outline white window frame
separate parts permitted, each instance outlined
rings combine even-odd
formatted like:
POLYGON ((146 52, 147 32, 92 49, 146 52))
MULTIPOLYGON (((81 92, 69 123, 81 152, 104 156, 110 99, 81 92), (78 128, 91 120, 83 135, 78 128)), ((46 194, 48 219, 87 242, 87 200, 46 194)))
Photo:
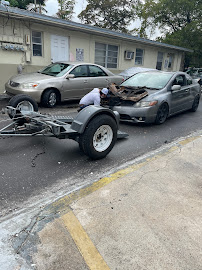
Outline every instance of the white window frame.
POLYGON ((42 41, 43 37, 42 32, 38 31, 35 31, 33 29, 32 34, 32 55, 35 56, 42 57, 43 55, 43 39, 42 41), (41 37, 41 41, 39 42, 33 42, 33 35, 34 31, 35 33, 40 33, 41 37), (38 45, 41 46, 41 55, 34 55, 34 45, 38 45))
POLYGON ((116 45, 100 43, 101 42, 95 42, 95 62, 94 60, 95 64, 97 64, 103 66, 110 69, 117 69, 118 67, 118 61, 119 47, 116 45), (98 61, 96 61, 96 52, 100 52, 99 51, 105 52, 105 54, 104 65, 98 61), (97 49, 96 48, 96 44, 100 44, 105 46, 105 50, 97 49), (117 53, 116 57, 109 56, 109 53, 110 51, 116 53, 117 53), (116 51, 112 51, 110 50, 110 46, 118 47, 116 51), (117 59, 116 60, 116 64, 112 62, 109 62, 109 58, 117 59), (117 66, 113 67, 110 67, 110 64, 114 64, 117 66))
POLYGON ((157 57, 156 69, 161 70, 162 70, 163 65, 164 53, 160 51, 158 51, 157 57), (158 69, 157 66, 158 68, 158 63, 161 63, 161 69, 158 69))
POLYGON ((142 66, 144 62, 144 49, 138 48, 136 48, 135 62, 135 66, 136 65, 142 66), (137 50, 141 50, 142 52, 142 56, 137 56, 137 50), (136 63, 138 57, 139 58, 141 59, 141 63, 136 63))
POLYGON ((168 69, 172 69, 174 57, 174 55, 169 55, 168 65, 168 69))

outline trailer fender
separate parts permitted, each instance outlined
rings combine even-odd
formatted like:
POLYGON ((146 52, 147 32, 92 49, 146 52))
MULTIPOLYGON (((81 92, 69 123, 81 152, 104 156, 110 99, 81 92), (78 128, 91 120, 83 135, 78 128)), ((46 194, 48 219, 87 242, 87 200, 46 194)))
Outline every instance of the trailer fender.
POLYGON ((100 106, 90 105, 81 110, 73 121, 70 128, 76 131, 80 134, 82 134, 84 131, 87 125, 91 120, 91 119, 100 114, 105 114, 110 116, 116 121, 117 125, 117 127, 119 127, 119 123, 120 117, 118 112, 110 110, 111 109, 105 108, 100 106))

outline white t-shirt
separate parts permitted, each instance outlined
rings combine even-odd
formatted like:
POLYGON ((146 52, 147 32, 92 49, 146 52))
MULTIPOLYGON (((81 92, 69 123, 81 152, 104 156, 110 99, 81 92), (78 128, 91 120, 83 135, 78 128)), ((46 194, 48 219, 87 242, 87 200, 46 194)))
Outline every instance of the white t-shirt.
POLYGON ((81 99, 79 104, 88 105, 100 105, 100 93, 99 88, 94 88, 92 91, 87 94, 81 99))

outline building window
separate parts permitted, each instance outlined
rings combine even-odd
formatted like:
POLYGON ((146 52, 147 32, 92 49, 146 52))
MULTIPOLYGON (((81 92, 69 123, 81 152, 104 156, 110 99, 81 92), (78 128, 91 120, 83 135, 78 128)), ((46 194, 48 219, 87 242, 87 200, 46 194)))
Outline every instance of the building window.
POLYGON ((171 70, 173 60, 173 56, 171 55, 170 54, 168 61, 168 68, 170 68, 171 70))
POLYGON ((42 56, 42 33, 40 32, 33 31, 32 34, 32 44, 33 52, 33 56, 42 56))
POLYGON ((141 49, 136 49, 135 64, 136 65, 143 65, 143 57, 144 51, 141 49))
POLYGON ((174 60, 173 54, 168 54, 166 59, 165 60, 164 68, 167 69, 172 69, 173 62, 173 58, 174 60))
POLYGON ((106 44, 99 43, 95 43, 95 63, 99 65, 103 66, 107 68, 117 68, 118 56, 118 46, 106 44))
POLYGON ((158 52, 157 60, 156 67, 157 70, 161 70, 162 69, 163 57, 163 53, 162 52, 158 52))

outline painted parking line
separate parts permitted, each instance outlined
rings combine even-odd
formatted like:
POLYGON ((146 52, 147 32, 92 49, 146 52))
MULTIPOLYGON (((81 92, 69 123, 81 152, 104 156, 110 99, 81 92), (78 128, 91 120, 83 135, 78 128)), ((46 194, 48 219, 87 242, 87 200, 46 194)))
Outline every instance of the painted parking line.
POLYGON ((110 270, 106 263, 94 245, 78 220, 72 211, 71 211, 61 217, 61 219, 71 235, 71 236, 84 259, 90 270, 110 270))
POLYGON ((198 136, 196 137, 192 137, 186 138, 186 139, 179 142, 180 145, 184 145, 188 144, 188 143, 193 141, 198 138, 200 137, 198 136))

